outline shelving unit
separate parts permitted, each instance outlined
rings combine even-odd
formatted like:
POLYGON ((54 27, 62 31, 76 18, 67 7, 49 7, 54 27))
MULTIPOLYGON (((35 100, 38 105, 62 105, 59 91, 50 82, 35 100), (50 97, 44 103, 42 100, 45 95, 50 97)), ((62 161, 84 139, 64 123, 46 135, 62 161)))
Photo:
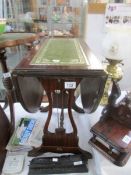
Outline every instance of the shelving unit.
POLYGON ((38 8, 39 16, 38 14, 38 19, 36 19, 34 20, 38 22, 44 23, 42 28, 45 28, 46 32, 48 29, 48 34, 51 36, 80 36, 81 34, 82 17, 83 9, 83 1, 81 0, 75 0, 77 1, 69 0, 43 0, 38 8))

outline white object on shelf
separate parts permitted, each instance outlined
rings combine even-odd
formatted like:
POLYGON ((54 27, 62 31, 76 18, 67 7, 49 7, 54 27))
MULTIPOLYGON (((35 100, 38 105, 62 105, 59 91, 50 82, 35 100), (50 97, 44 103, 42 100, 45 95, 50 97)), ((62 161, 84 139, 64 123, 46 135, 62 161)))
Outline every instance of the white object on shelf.
POLYGON ((4 165, 3 170, 3 175, 14 175, 18 173, 21 173, 22 172, 25 158, 25 155, 7 155, 4 165))

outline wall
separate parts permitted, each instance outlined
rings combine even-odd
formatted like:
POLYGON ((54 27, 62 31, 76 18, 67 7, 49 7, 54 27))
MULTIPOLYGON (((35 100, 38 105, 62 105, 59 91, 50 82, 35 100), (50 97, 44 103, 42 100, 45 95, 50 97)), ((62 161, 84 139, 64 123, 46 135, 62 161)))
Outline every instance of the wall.
MULTIPOLYGON (((86 31, 85 40, 86 42, 92 50, 98 57, 102 62, 105 59, 103 55, 102 47, 102 43, 104 38, 106 34, 104 26, 104 14, 88 14, 86 21, 86 31)), ((129 35, 127 35, 126 38, 128 40, 124 40, 122 41, 123 45, 123 51, 122 49, 123 55, 125 54, 124 58, 123 59, 124 66, 121 66, 124 74, 122 79, 119 83, 122 90, 130 90, 131 92, 131 77, 130 79, 131 71, 131 62, 130 64, 131 56, 131 34, 129 35)))

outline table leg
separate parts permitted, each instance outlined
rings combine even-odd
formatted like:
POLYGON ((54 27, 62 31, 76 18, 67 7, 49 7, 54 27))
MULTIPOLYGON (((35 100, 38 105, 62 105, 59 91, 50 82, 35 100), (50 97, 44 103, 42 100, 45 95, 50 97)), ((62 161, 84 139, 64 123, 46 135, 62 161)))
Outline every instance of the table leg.
POLYGON ((57 94, 61 95, 56 97, 60 98, 56 100, 56 99, 54 101, 54 94, 55 87, 51 88, 53 86, 50 86, 51 81, 48 81, 48 83, 46 83, 46 86, 43 86, 46 92, 49 102, 49 107, 48 105, 49 110, 48 113, 48 117, 45 124, 44 128, 43 141, 41 146, 30 151, 28 155, 31 156, 37 156, 43 154, 41 153, 49 152, 64 153, 68 153, 83 154, 87 160, 92 158, 92 154, 80 148, 78 144, 79 139, 77 135, 77 127, 74 121, 72 111, 72 104, 73 104, 75 99, 74 96, 75 89, 67 89, 65 93, 65 89, 60 85, 59 93, 57 94), (48 127, 52 116, 52 110, 54 106, 53 103, 54 105, 57 101, 57 100, 59 101, 57 105, 56 103, 56 108, 58 104, 59 109, 60 107, 61 109, 61 113, 62 115, 60 119, 60 124, 58 128, 56 128, 54 133, 48 131, 48 127), (63 107, 65 107, 65 103, 68 109, 68 113, 69 117, 73 130, 71 133, 66 133, 66 130, 63 126, 64 118, 63 107), (67 99, 65 94, 69 94, 68 95, 67 97, 67 99))
MULTIPOLYGON (((73 108, 76 112, 81 113, 86 113, 83 111, 85 110, 80 107, 75 103, 74 103, 72 107, 72 110, 73 108)), ((43 107, 42 105, 40 108, 41 113, 42 112, 48 112, 49 108, 49 106, 43 107)))
POLYGON ((0 175, 1 173, 1 172, 4 162, 6 155, 6 148, 8 141, 9 143, 10 135, 10 124, 8 119, 4 111, 1 106, 0 104, 0 175))
POLYGON ((7 67, 6 60, 7 58, 5 54, 6 53, 5 49, 1 49, 0 52, 0 61, 2 69, 3 77, 3 83, 5 87, 8 101, 9 106, 10 110, 10 114, 11 118, 10 126, 11 134, 12 134, 15 128, 15 119, 14 110, 13 99, 12 94, 13 96, 13 86, 11 78, 11 76, 7 67))
MULTIPOLYGON (((76 104, 75 101, 74 101, 72 105, 72 110, 73 108, 76 112, 81 113, 85 113, 83 109, 76 104)), ((56 103, 55 103, 59 97, 57 97, 62 95, 62 94, 58 94, 55 92, 53 92, 53 97, 55 102, 52 104, 54 108, 56 107, 56 103)), ((49 106, 43 107, 45 106, 41 106, 40 109, 41 112, 48 112, 49 108, 49 106)), ((65 100, 64 104, 64 108, 68 108, 67 102, 66 101, 68 100, 66 100, 65 100)), ((65 98, 67 99, 68 98, 68 96, 65 91, 62 93, 64 93, 66 97, 65 98)), ((74 98, 75 100, 75 95, 74 98)))

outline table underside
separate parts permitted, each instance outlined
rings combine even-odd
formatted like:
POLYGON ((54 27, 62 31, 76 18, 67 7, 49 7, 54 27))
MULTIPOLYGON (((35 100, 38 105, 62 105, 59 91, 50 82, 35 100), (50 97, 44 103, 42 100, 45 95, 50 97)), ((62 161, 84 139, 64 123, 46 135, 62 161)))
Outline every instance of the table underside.
POLYGON ((76 65, 82 64, 80 65, 88 64, 87 58, 86 57, 78 40, 79 39, 73 38, 52 38, 48 40, 46 44, 44 42, 41 47, 32 60, 30 64, 33 65, 70 65, 76 65))

